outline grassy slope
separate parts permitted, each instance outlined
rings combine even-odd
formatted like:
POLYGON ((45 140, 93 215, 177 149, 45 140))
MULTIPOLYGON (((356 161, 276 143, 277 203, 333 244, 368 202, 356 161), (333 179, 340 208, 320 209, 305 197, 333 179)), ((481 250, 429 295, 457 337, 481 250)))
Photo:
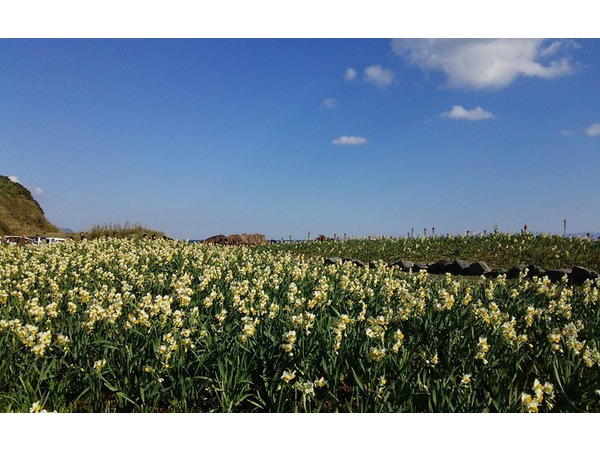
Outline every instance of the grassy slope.
POLYGON ((0 175, 0 235, 25 235, 32 236, 36 234, 47 235, 62 235, 61 231, 47 220, 41 207, 28 190, 20 184, 12 182, 8 177, 0 175))
MULTIPOLYGON (((126 223, 124 224, 110 224, 96 225, 86 232, 86 239, 95 239, 107 237, 131 239, 141 239, 145 233, 150 239, 154 234, 156 238, 161 238, 166 235, 164 232, 144 227, 139 224, 134 224, 126 223)), ((77 238, 79 234, 74 232, 72 235, 77 238)))

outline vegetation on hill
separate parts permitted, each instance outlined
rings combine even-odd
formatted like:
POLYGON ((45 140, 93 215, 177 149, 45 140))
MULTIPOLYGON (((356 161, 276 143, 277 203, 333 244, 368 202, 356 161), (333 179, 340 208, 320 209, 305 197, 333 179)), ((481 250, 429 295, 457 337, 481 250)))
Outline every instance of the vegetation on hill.
MULTIPOLYGON (((32 236, 36 235, 49 236, 70 236, 78 240, 80 232, 71 231, 67 232, 61 230, 47 220, 41 207, 31 194, 29 190, 20 184, 12 181, 9 177, 0 175, 0 235, 17 235, 32 236)), ((86 239, 94 239, 106 237, 136 239, 141 239, 146 235, 149 239, 153 236, 160 238, 164 236, 163 232, 144 227, 139 224, 132 225, 128 221, 124 224, 109 224, 95 225, 85 233, 86 239)))
POLYGON ((32 236, 37 234, 58 236, 63 234, 59 229, 47 220, 42 209, 39 204, 32 196, 28 189, 16 182, 11 181, 7 176, 0 176, 0 235, 27 235, 32 236))
MULTIPOLYGON (((164 232, 146 228, 137 223, 132 225, 128 221, 124 224, 109 224, 95 225, 84 234, 87 239, 96 239, 109 237, 113 238, 130 239, 141 239, 145 236, 151 239, 153 235, 156 238, 161 238, 165 236, 164 232)), ((79 233, 73 233, 74 238, 79 235, 79 233)))

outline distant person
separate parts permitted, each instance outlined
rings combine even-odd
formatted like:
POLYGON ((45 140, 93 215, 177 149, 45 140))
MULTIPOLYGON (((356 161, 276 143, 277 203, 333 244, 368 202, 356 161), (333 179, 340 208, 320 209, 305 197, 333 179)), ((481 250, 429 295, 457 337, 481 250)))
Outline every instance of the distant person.
POLYGON ((147 240, 148 238, 147 234, 145 232, 142 237, 144 240, 147 240))
POLYGON ((82 232, 80 234, 80 240, 83 241, 86 239, 85 234, 86 233, 82 232))
POLYGON ((151 238, 152 240, 156 240, 156 235, 154 234, 152 234, 151 238))

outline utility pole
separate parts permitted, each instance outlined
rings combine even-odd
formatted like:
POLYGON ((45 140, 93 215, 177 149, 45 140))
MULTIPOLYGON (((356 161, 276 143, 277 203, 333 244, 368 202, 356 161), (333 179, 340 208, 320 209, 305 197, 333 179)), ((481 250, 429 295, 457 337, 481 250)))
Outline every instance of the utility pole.
POLYGON ((567 220, 568 219, 564 219, 563 226, 563 238, 564 238, 566 234, 567 220))

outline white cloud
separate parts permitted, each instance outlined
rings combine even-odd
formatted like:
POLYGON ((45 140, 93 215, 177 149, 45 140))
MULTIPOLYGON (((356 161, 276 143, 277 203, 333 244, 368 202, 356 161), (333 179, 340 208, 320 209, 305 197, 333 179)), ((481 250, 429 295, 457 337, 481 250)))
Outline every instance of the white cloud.
POLYGON ((351 68, 347 68, 345 72, 345 74, 344 79, 347 81, 354 81, 357 75, 357 71, 355 69, 351 68))
POLYGON ((11 181, 15 183, 19 183, 20 185, 20 182, 17 176, 13 175, 8 177, 10 180, 11 181))
POLYGON ((393 71, 389 69, 385 69, 379 65, 373 65, 368 67, 364 69, 365 80, 376 85, 376 86, 383 87, 387 86, 393 83, 395 79, 395 75, 393 71))
POLYGON ((474 109, 468 110, 463 107, 458 105, 454 105, 450 111, 441 113, 442 117, 449 119, 460 120, 467 120, 474 121, 492 119, 494 118, 494 115, 478 106, 474 109))
POLYGON ((417 66, 426 71, 443 71, 447 78, 447 86, 452 88, 499 89, 508 86, 519 76, 539 77, 549 79, 571 74, 574 68, 566 51, 577 45, 568 41, 555 41, 547 43, 542 39, 393 39, 391 46, 394 53, 404 58, 412 65, 417 66))
POLYGON ((42 188, 38 187, 34 187, 32 190, 32 194, 35 195, 39 195, 43 194, 44 190, 42 188))
POLYGON ((322 106, 328 109, 334 109, 338 108, 338 103, 337 99, 333 98, 327 98, 323 101, 322 106))
POLYGON ((600 134, 600 123, 597 123, 593 124, 586 129, 586 134, 591 137, 599 136, 600 134))
POLYGON ((561 136, 565 137, 573 135, 575 133, 571 130, 561 130, 560 135, 561 133, 561 136))
POLYGON ((367 139, 363 137, 357 136, 342 136, 338 138, 333 140, 332 143, 334 145, 363 145, 368 143, 367 139))

